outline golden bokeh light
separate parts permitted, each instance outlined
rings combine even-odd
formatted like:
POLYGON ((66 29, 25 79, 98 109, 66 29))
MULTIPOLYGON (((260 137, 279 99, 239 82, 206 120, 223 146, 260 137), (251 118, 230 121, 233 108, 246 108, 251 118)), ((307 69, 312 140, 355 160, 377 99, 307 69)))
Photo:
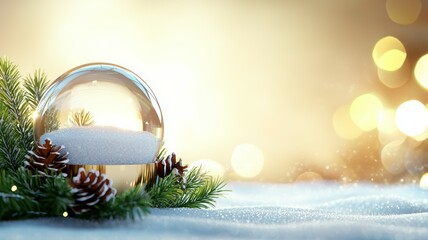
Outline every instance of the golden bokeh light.
POLYGON ((350 114, 350 105, 345 105, 347 106, 343 106, 336 110, 333 117, 333 126, 336 133, 341 138, 350 140, 358 138, 363 132, 360 128, 358 128, 352 120, 350 114))
POLYGON ((425 131, 418 135, 412 137, 416 140, 420 142, 422 142, 426 140, 427 138, 428 140, 428 128, 426 128, 425 131))
POLYGON ((380 132, 389 133, 393 133, 397 131, 398 129, 395 123, 395 111, 394 109, 390 109, 386 108, 379 114, 378 129, 380 132))
POLYGON ((407 55, 406 50, 404 46, 401 41, 396 38, 392 36, 387 36, 378 41, 375 46, 373 50, 372 55, 373 59, 377 66, 377 67, 387 71, 395 71, 401 68, 406 59, 407 55))
POLYGON ((393 109, 384 109, 379 116, 378 129, 378 136, 379 142, 383 145, 393 141, 399 140, 403 141, 406 137, 407 136, 402 133, 401 133, 397 126, 395 122, 395 110, 393 109))
POLYGON ((410 24, 415 22, 418 18, 420 14, 422 6, 422 4, 421 0, 387 0, 386 3, 386 7, 387 13, 390 19, 396 23, 404 25, 410 24))
POLYGON ((353 121, 361 130, 366 131, 370 131, 376 128, 378 124, 380 115, 382 111, 383 107, 381 101, 374 95, 370 93, 359 96, 352 103, 350 109, 350 116, 353 121))
POLYGON ((256 146, 252 144, 240 144, 234 149, 231 160, 231 164, 233 169, 239 176, 247 178, 251 178, 257 176, 262 171, 264 163, 264 157, 262 151, 256 146))
POLYGON ((416 79, 419 84, 420 85, 426 89, 428 89, 428 54, 427 54, 423 56, 417 61, 414 71, 414 74, 416 79))
POLYGON ((377 72, 379 80, 386 86, 390 88, 397 88, 403 86, 411 78, 412 74, 411 68, 409 63, 406 59, 401 67, 395 71, 391 71, 385 70, 381 68, 378 68, 377 72))
POLYGON ((208 176, 209 175, 215 177, 223 177, 225 174, 225 168, 219 163, 215 161, 208 159, 202 159, 195 161, 190 164, 189 163, 189 168, 202 167, 203 171, 206 171, 208 176))
POLYGON ((387 171, 393 174, 398 174, 404 171, 405 169, 404 162, 406 151, 406 149, 403 143, 405 142, 398 140, 389 143, 385 146, 383 148, 381 152, 381 160, 383 165, 387 171))
MULTIPOLYGON (((416 141, 422 142, 426 140, 427 138, 428 140, 428 122, 427 124, 427 128, 422 133, 412 137, 414 138, 412 139, 418 140, 416 141)), ((428 104, 426 104, 425 107, 427 110, 428 112, 428 104)))
POLYGON ((63 215, 64 218, 68 217, 68 215, 69 215, 67 211, 65 211, 64 210, 63 215))
POLYGON ((17 191, 17 186, 15 185, 14 184, 11 188, 12 193, 13 192, 17 191))
MULTIPOLYGON (((402 26, 390 20, 403 24, 411 21, 404 13, 413 11, 406 8, 421 0, 396 0, 353 2, 339 1, 130 1, 124 4, 120 1, 90 1, 48 2, 28 1, 27 5, 16 1, 4 1, 1 10, 4 20, 0 24, 4 36, 0 39, 1 55, 6 55, 19 65, 23 77, 37 68, 44 69, 51 81, 72 67, 91 62, 111 62, 133 70, 147 82, 157 95, 164 116, 166 147, 184 157, 190 162, 204 158, 215 160, 226 168, 226 178, 244 179, 243 175, 267 181, 293 181, 301 173, 316 171, 327 179, 341 179, 340 174, 328 174, 312 166, 326 162, 347 167, 346 179, 364 179, 366 175, 354 170, 365 163, 356 161, 355 165, 336 152, 343 149, 353 153, 354 148, 359 151, 354 158, 364 157, 369 150, 354 144, 365 142, 379 160, 380 148, 395 140, 402 140, 408 136, 399 130, 395 121, 395 112, 387 112, 387 117, 380 119, 376 110, 390 105, 396 109, 400 103, 410 99, 422 98, 424 93, 414 87, 413 76, 426 76, 425 85, 428 90, 428 65, 424 71, 413 71, 416 62, 428 49, 424 47, 423 30, 425 18, 422 12, 414 25, 402 26), (255 143, 263 151, 258 161, 255 156, 231 158, 232 152, 239 143, 255 143), (351 103, 359 95, 370 92, 379 99, 363 104, 351 103), (299 165, 302 157, 306 160, 304 169, 295 170, 291 166, 299 165), (368 141, 365 136, 374 136, 368 141), (35 38, 28 42, 28 36, 35 38)), ((86 108, 103 124, 136 130, 141 128, 141 115, 127 111, 138 103, 120 90, 111 95, 107 91, 87 95, 97 99, 103 104, 91 105, 88 100, 77 96, 70 107, 77 111, 86 108), (119 112, 113 119, 103 110, 119 112)), ((113 185, 127 184, 128 176, 121 171, 123 183, 117 181, 113 185)), ((424 138, 424 133, 412 137, 419 140, 424 138)), ((104 84, 100 79, 93 81, 93 85, 104 84)), ((135 173, 130 165, 128 175, 135 173)), ((382 167, 379 162, 372 167, 382 167)))
POLYGON ((397 126, 401 132, 409 136, 414 137, 423 134, 426 129, 428 125, 428 112, 424 105, 420 102, 416 100, 411 100, 403 103, 397 108, 395 120, 397 126))
POLYGON ((427 190, 428 190, 428 173, 426 173, 423 175, 422 176, 419 183, 420 188, 427 190))

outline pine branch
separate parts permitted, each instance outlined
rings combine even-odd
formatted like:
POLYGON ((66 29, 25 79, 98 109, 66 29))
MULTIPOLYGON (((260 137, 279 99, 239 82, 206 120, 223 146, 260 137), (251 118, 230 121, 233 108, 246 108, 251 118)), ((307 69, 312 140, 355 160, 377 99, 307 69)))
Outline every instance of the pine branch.
POLYGON ((127 219, 129 218, 133 220, 142 217, 149 212, 149 207, 151 207, 151 203, 148 194, 144 191, 144 187, 140 186, 136 186, 119 195, 113 200, 108 201, 106 204, 102 205, 95 206, 92 210, 77 216, 77 217, 87 219, 127 219))
POLYGON ((158 154, 156 159, 159 160, 159 159, 163 159, 165 157, 167 150, 164 146, 165 144, 165 142, 162 142, 162 144, 160 148, 161 149, 158 154))
POLYGON ((193 191, 203 186, 204 184, 208 179, 206 179, 207 177, 206 173, 203 171, 202 167, 201 167, 192 168, 192 169, 186 173, 185 178, 186 179, 185 188, 188 191, 193 191))
POLYGON ((46 91, 49 85, 49 80, 48 82, 47 75, 41 70, 39 69, 34 71, 33 75, 28 75, 24 80, 25 98, 28 102, 29 106, 33 112, 34 111, 35 111, 43 95, 46 91))
POLYGON ((204 208, 215 207, 215 200, 220 197, 224 195, 228 190, 224 190, 226 183, 222 179, 218 178, 214 178, 207 176, 202 186, 196 188, 192 191, 187 191, 183 196, 177 203, 180 207, 191 208, 204 208))
POLYGON ((171 174, 164 178, 160 178, 157 184, 151 187, 148 192, 151 197, 153 206, 160 208, 180 207, 191 208, 207 208, 215 206, 215 200, 229 191, 224 189, 226 184, 222 179, 218 178, 214 179, 203 172, 201 167, 190 169, 190 171, 184 176, 185 181, 184 185, 177 181, 177 177, 171 174))
POLYGON ((177 180, 176 176, 171 174, 163 178, 159 178, 159 181, 154 185, 149 187, 148 192, 152 201, 153 207, 159 208, 163 208, 174 207, 177 199, 180 199, 182 192, 181 186, 177 180))
POLYGON ((44 177, 40 175, 33 175, 28 169, 21 168, 16 172, 1 170, 0 175, 0 201, 1 205, 0 212, 0 219, 10 219, 27 218, 45 216, 61 216, 73 200, 71 194, 71 190, 66 178, 59 176, 54 176, 44 177), (14 186, 14 191, 12 191, 12 186, 14 186))
POLYGON ((17 141, 18 143, 20 139, 14 134, 13 127, 10 120, 7 117, 6 113, 2 112, 4 113, 0 113, 0 169, 7 169, 10 171, 14 171, 19 168, 22 164, 24 159, 25 153, 15 145, 17 141))
POLYGON ((47 177, 43 183, 39 186, 39 190, 35 193, 34 198, 43 206, 42 210, 46 212, 48 216, 60 216, 66 211, 68 207, 73 201, 71 189, 68 183, 68 180, 60 175, 53 176, 47 177))
POLYGON ((25 95, 24 91, 20 87, 20 74, 16 65, 6 58, 0 58, 0 100, 5 107, 8 113, 9 118, 13 123, 14 128, 17 133, 21 136, 21 148, 24 152, 32 147, 33 135, 32 122, 30 117, 30 113, 29 109, 28 104, 25 100, 25 95))
POLYGON ((39 203, 24 194, 20 194, 17 187, 15 192, 12 191, 14 185, 16 188, 16 182, 14 181, 10 171, 0 170, 0 220, 16 219, 42 216, 46 215, 44 213, 39 211, 39 203))

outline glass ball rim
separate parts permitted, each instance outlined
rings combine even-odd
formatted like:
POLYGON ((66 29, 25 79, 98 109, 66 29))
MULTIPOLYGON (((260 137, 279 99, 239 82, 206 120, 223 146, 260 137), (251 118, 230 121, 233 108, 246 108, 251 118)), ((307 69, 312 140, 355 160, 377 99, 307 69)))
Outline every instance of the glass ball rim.
MULTIPOLYGON (((50 103, 48 96, 52 95, 52 91, 56 89, 63 89, 57 85, 64 80, 70 77, 74 74, 80 71, 85 71, 94 70, 90 67, 96 68, 97 67, 111 67, 107 70, 112 70, 124 76, 129 79, 141 90, 147 91, 147 97, 150 97, 150 101, 157 114, 162 130, 160 138, 162 141, 164 137, 165 128, 162 110, 158 100, 154 92, 145 80, 139 76, 131 70, 127 68, 117 64, 105 62, 91 62, 89 63, 82 64, 68 70, 62 74, 53 81, 50 84, 47 88, 35 110, 38 116, 42 116, 43 112, 47 110, 50 103), (128 77, 130 75, 132 79, 128 77)), ((38 142, 37 135, 42 135, 36 133, 38 127, 35 126, 34 131, 34 138, 38 142)), ((61 94, 59 93, 55 94, 55 97, 50 101, 55 101, 56 97, 61 94)), ((34 126, 37 121, 37 118, 33 120, 34 126)))

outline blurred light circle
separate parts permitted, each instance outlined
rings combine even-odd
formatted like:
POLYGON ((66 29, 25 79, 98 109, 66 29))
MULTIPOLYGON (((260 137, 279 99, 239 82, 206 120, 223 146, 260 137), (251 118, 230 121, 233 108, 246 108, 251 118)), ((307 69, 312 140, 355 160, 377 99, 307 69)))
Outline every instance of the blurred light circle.
POLYGON ((403 146, 403 141, 394 141, 384 146, 381 152, 381 160, 383 165, 387 171, 393 174, 398 174, 402 172, 405 170, 404 163, 404 161, 406 153, 406 149, 404 145, 403 146))
POLYGON ((401 65, 403 66, 395 71, 391 71, 385 70, 381 68, 378 68, 377 73, 380 81, 386 86, 390 88, 397 88, 403 86, 411 78, 412 74, 411 70, 410 65, 407 60, 401 65))
POLYGON ((427 138, 428 140, 428 126, 422 133, 415 136, 411 136, 414 137, 412 138, 420 142, 422 142, 426 140, 427 138))
POLYGON ((352 120, 350 114, 350 107, 348 104, 347 106, 343 106, 335 111, 333 118, 333 126, 337 135, 342 138, 350 140, 358 138, 362 133, 362 130, 358 128, 352 120))
POLYGON ((352 103, 350 109, 350 116, 353 121, 361 130, 366 131, 370 131, 376 128, 379 120, 379 116, 382 111, 383 107, 381 101, 374 95, 369 93, 360 96, 355 99, 352 103))
POLYGON ((259 148, 252 144, 239 144, 234 150, 232 155, 231 162, 232 167, 237 174, 242 177, 249 178, 255 177, 260 173, 263 168, 264 162, 264 157, 262 152, 259 148))
POLYGON ((381 144, 384 145, 390 142, 397 140, 404 140, 407 136, 402 133, 401 133, 397 126, 395 122, 395 110, 393 109, 384 109, 379 116, 378 129, 378 138, 381 144))
POLYGON ((421 177, 420 182, 419 184, 420 188, 424 189, 428 189, 428 173, 426 173, 421 177))
POLYGON ((189 163, 189 168, 202 167, 202 170, 207 172, 208 175, 215 177, 223 177, 225 173, 225 169, 222 165, 215 161, 208 159, 202 159, 195 161, 190 164, 189 163))
POLYGON ((397 126, 401 132, 409 136, 414 137, 423 134, 426 129, 428 125, 428 112, 424 105, 420 102, 416 100, 411 100, 403 103, 397 108, 395 121, 396 121, 397 126))
POLYGON ((387 13, 390 19, 396 23, 404 25, 410 24, 416 21, 418 18, 420 14, 422 6, 422 4, 421 0, 387 0, 386 3, 386 7, 387 13))
POLYGON ((373 59, 377 66, 377 67, 387 71, 395 71, 402 67, 403 64, 406 59, 407 54, 404 46, 401 41, 396 38, 392 36, 388 36, 379 40, 376 44, 373 50, 372 55, 373 59))
POLYGON ((420 85, 426 89, 428 89, 428 54, 427 54, 423 56, 417 61, 414 71, 414 74, 417 81, 420 85))
POLYGON ((393 109, 385 109, 379 114, 378 129, 380 132, 389 133, 393 133, 397 131, 398 129, 395 123, 395 110, 393 109))

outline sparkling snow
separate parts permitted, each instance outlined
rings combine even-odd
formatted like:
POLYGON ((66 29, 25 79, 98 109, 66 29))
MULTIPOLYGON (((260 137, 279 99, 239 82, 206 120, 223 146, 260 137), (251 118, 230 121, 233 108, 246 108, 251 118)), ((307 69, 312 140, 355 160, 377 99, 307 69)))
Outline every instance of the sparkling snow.
POLYGON ((104 239, 251 239, 428 239, 428 191, 420 189, 417 185, 375 185, 369 184, 341 185, 334 183, 271 184, 249 183, 230 183, 227 187, 233 191, 223 199, 219 200, 216 208, 207 210, 187 209, 152 209, 151 214, 140 220, 94 222, 65 218, 44 219, 0 222, 0 239, 104 239))
POLYGON ((92 126, 94 127, 74 127, 57 130, 43 135, 40 139, 42 143, 46 138, 50 138, 55 145, 64 145, 66 150, 69 154, 70 164, 104 165, 135 164, 148 163, 153 161, 159 146, 159 142, 153 134, 144 131, 142 132, 118 129, 119 128, 92 126))

